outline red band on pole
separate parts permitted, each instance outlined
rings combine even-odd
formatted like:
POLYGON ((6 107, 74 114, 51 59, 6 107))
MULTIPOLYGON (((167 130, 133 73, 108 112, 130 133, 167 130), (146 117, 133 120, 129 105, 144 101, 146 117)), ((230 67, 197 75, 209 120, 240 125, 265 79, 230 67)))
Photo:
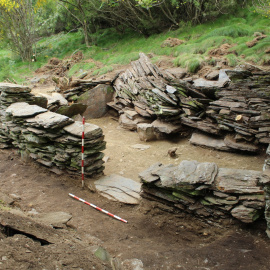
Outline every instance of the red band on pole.
POLYGON ((82 175, 82 187, 84 187, 84 139, 85 123, 85 117, 83 117, 82 122, 83 126, 82 133, 82 151, 81 149, 82 155, 81 169, 82 175))
POLYGON ((102 212, 116 219, 125 223, 129 223, 127 221, 107 211, 99 207, 97 207, 97 206, 86 201, 70 193, 69 192, 69 196, 73 197, 73 198, 86 204, 96 209, 97 210, 102 212))

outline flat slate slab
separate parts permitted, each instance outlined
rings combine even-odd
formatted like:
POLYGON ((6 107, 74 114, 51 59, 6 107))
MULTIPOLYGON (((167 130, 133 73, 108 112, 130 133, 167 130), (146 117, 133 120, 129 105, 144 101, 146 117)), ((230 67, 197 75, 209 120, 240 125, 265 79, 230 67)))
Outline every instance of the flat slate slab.
POLYGON ((15 117, 29 117, 37 115, 41 113, 47 112, 47 109, 45 109, 39 106, 35 105, 29 105, 28 103, 22 102, 17 102, 19 103, 14 103, 11 105, 6 109, 6 113, 13 115, 15 117))
POLYGON ((199 184, 203 184, 210 185, 213 183, 218 172, 218 166, 214 163, 206 162, 200 163, 196 161, 189 161, 185 160, 183 161, 182 161, 174 172, 175 182, 176 180, 176 185, 186 184, 190 185, 199 184))
POLYGON ((33 118, 30 118, 26 120, 29 125, 37 127, 50 128, 54 129, 55 128, 60 128, 65 126, 74 122, 74 120, 66 116, 55 113, 48 111, 47 112, 39 114, 33 118))
POLYGON ((65 225, 72 217, 72 215, 68 213, 64 212, 51 212, 49 213, 39 214, 38 219, 38 220, 47 225, 51 225, 54 227, 62 228, 64 223, 65 225))
POLYGON ((263 194, 263 188, 259 186, 258 187, 258 183, 262 177, 262 172, 258 171, 250 170, 245 170, 226 168, 220 168, 217 176, 215 181, 215 185, 216 189, 221 191, 225 193, 248 194, 263 194))
POLYGON ((0 83, 0 92, 3 91, 7 92, 8 93, 30 93, 31 91, 31 89, 29 87, 16 84, 8 83, 0 83))
MULTIPOLYGON (((85 137, 86 139, 90 139, 94 137, 98 137, 102 136, 103 133, 101 128, 98 126, 93 124, 87 123, 85 123, 85 133, 84 131, 85 137)), ((83 126, 82 122, 76 121, 75 122, 65 127, 64 128, 65 131, 73 135, 73 136, 80 137, 81 139, 82 134, 83 126)))
POLYGON ((226 151, 231 151, 231 148, 226 145, 224 141, 224 139, 215 137, 209 135, 201 134, 203 133, 194 132, 191 137, 190 139, 190 143, 194 145, 212 148, 219 150, 226 151))
POLYGON ((139 204, 140 198, 141 184, 133 180, 114 174, 111 175, 103 177, 98 180, 94 182, 96 189, 101 195, 111 200, 116 201, 117 201, 128 204, 139 204))

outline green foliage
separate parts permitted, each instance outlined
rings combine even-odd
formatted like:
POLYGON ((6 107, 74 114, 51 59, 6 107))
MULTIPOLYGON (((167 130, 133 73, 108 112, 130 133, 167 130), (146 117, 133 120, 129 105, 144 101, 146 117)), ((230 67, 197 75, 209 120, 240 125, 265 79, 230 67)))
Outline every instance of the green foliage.
POLYGON ((107 73, 111 71, 113 71, 113 67, 111 66, 106 66, 99 69, 97 69, 91 74, 94 75, 102 75, 107 73))
POLYGON ((227 26, 215 29, 204 36, 203 39, 209 39, 207 38, 212 37, 225 36, 235 38, 245 36, 252 34, 249 30, 239 25, 231 25, 227 26))
POLYGON ((68 73, 68 76, 73 76, 74 74, 78 75, 78 73, 80 73, 91 70, 92 69, 96 66, 95 65, 94 63, 89 63, 79 62, 72 66, 68 73))
POLYGON ((176 66, 180 66, 184 68, 187 68, 188 71, 192 73, 196 73, 202 66, 205 61, 204 57, 200 55, 194 54, 182 54, 175 59, 174 63, 176 66))
POLYGON ((237 65, 238 61, 238 59, 235 54, 227 54, 225 58, 227 59, 229 67, 230 66, 231 67, 235 67, 237 65))

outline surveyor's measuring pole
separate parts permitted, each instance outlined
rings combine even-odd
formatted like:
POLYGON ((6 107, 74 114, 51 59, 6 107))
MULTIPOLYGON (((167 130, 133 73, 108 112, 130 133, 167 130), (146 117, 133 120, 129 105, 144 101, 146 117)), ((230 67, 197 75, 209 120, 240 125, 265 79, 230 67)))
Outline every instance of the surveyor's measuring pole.
POLYGON ((120 217, 113 214, 99 207, 97 207, 97 206, 82 199, 70 193, 69 192, 69 196, 73 197, 73 198, 86 204, 96 209, 97 210, 102 212, 116 219, 125 223, 127 223, 127 221, 121 218, 120 217))
POLYGON ((82 149, 81 160, 81 164, 82 180, 82 187, 84 187, 84 140, 85 124, 85 117, 83 117, 82 121, 83 125, 82 132, 82 149))

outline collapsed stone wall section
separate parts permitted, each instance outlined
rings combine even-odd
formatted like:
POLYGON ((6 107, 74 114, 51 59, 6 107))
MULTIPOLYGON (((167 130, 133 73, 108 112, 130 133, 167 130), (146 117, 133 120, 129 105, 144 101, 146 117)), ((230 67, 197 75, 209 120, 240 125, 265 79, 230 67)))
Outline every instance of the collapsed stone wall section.
MULTIPOLYGON (((66 116, 51 112, 37 105, 31 105, 26 102, 35 103, 34 96, 30 93, 30 88, 13 84, 0 84, 0 89, 1 93, 0 100, 0 148, 5 148, 14 147, 18 148, 22 156, 29 156, 38 162, 56 171, 56 169, 67 170, 72 173, 80 173, 81 165, 81 145, 82 123, 74 120, 66 116)), ((93 124, 85 123, 85 160, 84 164, 86 177, 100 174, 104 170, 103 161, 102 159, 104 155, 101 151, 105 149, 106 144, 104 140, 103 132, 101 128, 93 124)))

